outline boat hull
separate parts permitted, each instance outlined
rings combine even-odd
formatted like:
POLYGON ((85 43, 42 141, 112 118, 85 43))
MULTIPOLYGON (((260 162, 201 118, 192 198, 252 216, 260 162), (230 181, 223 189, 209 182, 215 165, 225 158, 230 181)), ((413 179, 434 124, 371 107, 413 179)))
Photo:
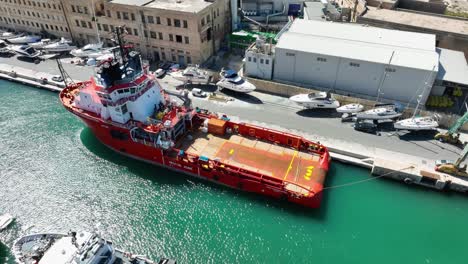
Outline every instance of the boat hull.
MULTIPOLYGON (((161 149, 156 148, 150 143, 143 144, 131 140, 130 131, 126 128, 114 126, 98 118, 86 116, 72 109, 68 108, 66 109, 76 115, 88 126, 99 141, 111 149, 125 156, 156 165, 178 172, 182 173, 242 191, 251 192, 294 203, 307 207, 314 208, 320 207, 322 196, 323 185, 317 182, 312 186, 310 195, 295 195, 288 191, 284 187, 278 188, 270 186, 264 182, 257 182, 244 178, 240 175, 234 175, 225 171, 219 171, 215 170, 207 171, 197 164, 183 162, 177 159, 166 156, 161 149), (118 138, 114 137, 117 134, 121 134, 118 138)), ((317 170, 321 170, 323 175, 327 174, 330 158, 327 151, 321 161, 320 166, 317 170)))

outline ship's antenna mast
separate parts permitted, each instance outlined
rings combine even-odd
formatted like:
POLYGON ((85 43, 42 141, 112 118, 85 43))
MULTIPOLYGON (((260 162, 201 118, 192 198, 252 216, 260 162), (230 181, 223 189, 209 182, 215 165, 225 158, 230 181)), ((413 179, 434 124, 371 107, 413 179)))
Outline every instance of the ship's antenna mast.
POLYGON ((68 87, 72 85, 75 85, 75 83, 74 81, 70 76, 65 70, 62 64, 60 59, 58 57, 56 60, 60 73, 61 76, 63 80, 65 87, 68 87))
POLYGON ((122 38, 122 34, 124 34, 125 30, 125 26, 117 26, 114 31, 115 37, 114 42, 117 42, 118 48, 119 46, 120 55, 122 62, 120 63, 124 63, 124 42, 122 38))

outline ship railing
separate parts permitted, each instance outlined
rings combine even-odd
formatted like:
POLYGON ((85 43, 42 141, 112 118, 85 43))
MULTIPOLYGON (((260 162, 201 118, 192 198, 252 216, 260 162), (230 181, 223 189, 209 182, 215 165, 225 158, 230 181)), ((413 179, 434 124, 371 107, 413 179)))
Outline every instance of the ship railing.
POLYGON ((121 105, 129 101, 131 101, 133 102, 143 94, 149 90, 152 86, 153 82, 149 81, 145 87, 137 93, 131 96, 122 98, 118 100, 115 102, 109 102, 108 105, 113 106, 121 105))

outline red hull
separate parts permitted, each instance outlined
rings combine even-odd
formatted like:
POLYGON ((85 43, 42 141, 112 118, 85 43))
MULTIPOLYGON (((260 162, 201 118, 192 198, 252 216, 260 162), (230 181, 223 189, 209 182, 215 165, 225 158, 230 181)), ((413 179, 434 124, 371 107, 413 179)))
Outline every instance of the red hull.
MULTIPOLYGON (((284 200, 312 208, 318 208, 321 202, 323 185, 319 183, 315 183, 312 189, 313 194, 307 196, 291 194, 282 187, 271 183, 267 181, 258 181, 253 178, 245 177, 224 171, 214 170, 209 171, 203 170, 199 164, 195 164, 164 155, 163 151, 152 146, 143 144, 130 140, 129 130, 119 127, 113 126, 94 117, 84 116, 70 109, 67 109, 81 118, 92 131, 97 138, 104 144, 115 151, 129 157, 154 164, 197 177, 230 187, 239 190, 256 193, 282 200, 284 200), (128 140, 117 139, 111 135, 110 130, 118 131, 126 135, 128 140)), ((322 169, 328 170, 329 157, 327 151, 321 162, 322 169)))

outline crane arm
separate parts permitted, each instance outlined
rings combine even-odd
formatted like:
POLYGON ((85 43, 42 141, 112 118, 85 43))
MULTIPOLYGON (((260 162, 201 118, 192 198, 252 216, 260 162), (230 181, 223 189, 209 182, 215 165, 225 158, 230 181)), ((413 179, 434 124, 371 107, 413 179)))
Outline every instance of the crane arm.
POLYGON ((465 160, 468 155, 468 144, 466 144, 461 154, 460 155, 460 156, 456 161, 454 165, 458 168, 459 166, 460 168, 460 164, 465 160))
POLYGON ((449 134, 456 134, 462 125, 463 126, 468 120, 468 110, 462 117, 458 119, 454 125, 448 130, 449 134))

